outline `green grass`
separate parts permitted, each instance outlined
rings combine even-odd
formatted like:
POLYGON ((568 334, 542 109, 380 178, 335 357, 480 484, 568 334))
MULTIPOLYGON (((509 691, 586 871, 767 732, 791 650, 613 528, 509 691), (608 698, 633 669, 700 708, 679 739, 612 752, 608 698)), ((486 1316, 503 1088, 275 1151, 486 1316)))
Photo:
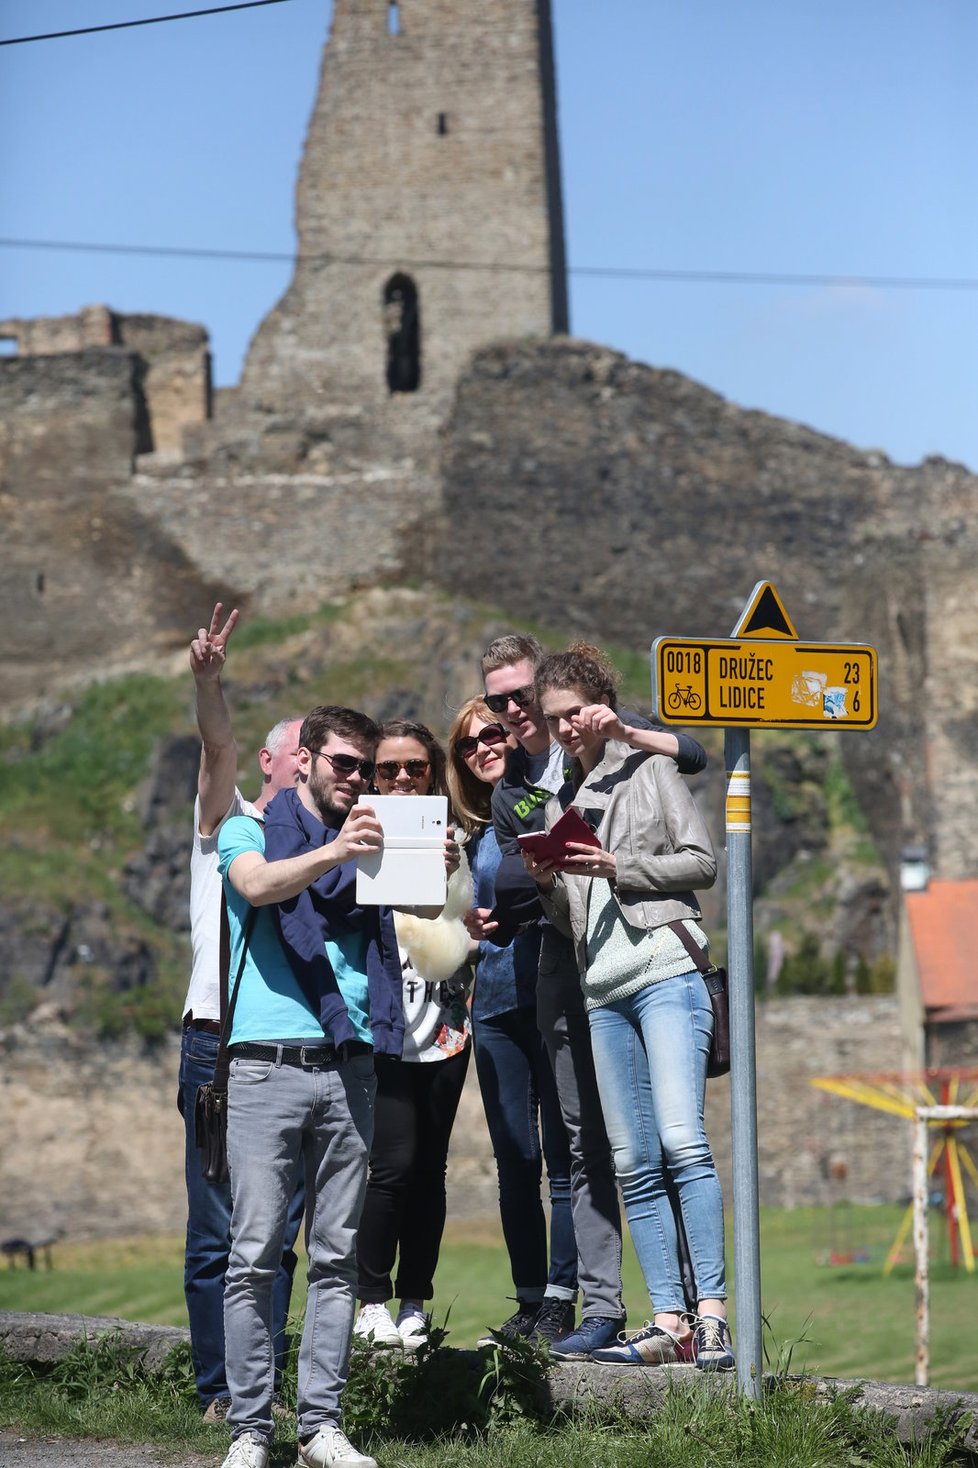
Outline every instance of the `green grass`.
MULTIPOLYGON (((914 1375, 914 1288, 912 1263, 909 1259, 884 1279, 881 1266, 903 1216, 899 1208, 842 1207, 836 1209, 762 1210, 762 1310, 770 1325, 765 1344, 773 1367, 781 1350, 792 1347, 792 1369, 823 1375, 911 1383, 914 1375), (827 1258, 863 1255, 870 1255, 866 1263, 829 1264, 827 1258)), ((0 1309, 104 1314, 168 1324, 186 1324, 182 1290, 182 1240, 165 1238, 124 1243, 114 1242, 56 1246, 53 1271, 0 1270, 0 1309)), ((450 1345, 470 1346, 487 1325, 498 1325, 510 1311, 512 1289, 505 1252, 494 1229, 451 1226, 447 1232, 436 1281, 435 1321, 448 1327, 450 1345)), ((951 1389, 978 1390, 976 1355, 961 1344, 973 1338, 978 1296, 978 1275, 952 1269, 946 1260, 941 1218, 932 1219, 933 1254, 930 1285, 931 1384, 951 1389)), ((626 1240, 623 1274, 630 1323, 639 1325, 648 1316, 648 1300, 633 1251, 626 1240)))
MULTIPOLYGON (((962 1450, 969 1417, 946 1413, 907 1448, 898 1444, 886 1419, 854 1405, 847 1393, 817 1403, 806 1388, 783 1382, 767 1389, 760 1404, 739 1397, 730 1379, 705 1392, 697 1379, 676 1379, 664 1399, 645 1418, 624 1416, 612 1407, 578 1404, 573 1418, 548 1416, 540 1404, 543 1357, 525 1345, 486 1355, 475 1373, 459 1352, 423 1352, 413 1359, 375 1357, 355 1348, 344 1403, 344 1424, 356 1443, 376 1456, 385 1468, 440 1468, 448 1460, 457 1468, 634 1468, 769 1468, 948 1468, 971 1461, 962 1450)), ((38 1434, 163 1444, 174 1458, 189 1450, 209 1453, 217 1463, 227 1448, 227 1427, 205 1425, 194 1407, 192 1378, 186 1349, 172 1353, 163 1372, 147 1375, 132 1352, 111 1339, 78 1348, 56 1366, 29 1371, 0 1356, 0 1424, 30 1438, 38 1434)), ((294 1426, 283 1420, 270 1454, 270 1468, 285 1468, 295 1460, 294 1426)), ((294 1369, 286 1372, 285 1399, 294 1408, 294 1369)))

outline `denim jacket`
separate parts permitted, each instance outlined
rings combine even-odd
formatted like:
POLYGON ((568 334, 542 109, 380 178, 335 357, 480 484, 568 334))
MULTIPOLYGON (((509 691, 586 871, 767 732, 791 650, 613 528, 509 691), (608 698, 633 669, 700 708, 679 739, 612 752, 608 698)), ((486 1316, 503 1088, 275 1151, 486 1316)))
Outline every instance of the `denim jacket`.
MULTIPOLYGON (((618 871, 612 887, 626 922, 637 928, 649 929, 677 920, 701 917, 694 889, 713 886, 717 872, 717 861, 710 834, 674 761, 667 756, 646 754, 616 741, 607 741, 600 763, 589 773, 570 802, 594 830, 603 848, 615 854, 618 871)), ((581 972, 585 972, 587 909, 593 880, 602 880, 558 872, 553 889, 540 891, 542 903, 552 922, 574 940, 581 972)), ((563 814, 560 800, 554 796, 546 806, 547 829, 563 814)))

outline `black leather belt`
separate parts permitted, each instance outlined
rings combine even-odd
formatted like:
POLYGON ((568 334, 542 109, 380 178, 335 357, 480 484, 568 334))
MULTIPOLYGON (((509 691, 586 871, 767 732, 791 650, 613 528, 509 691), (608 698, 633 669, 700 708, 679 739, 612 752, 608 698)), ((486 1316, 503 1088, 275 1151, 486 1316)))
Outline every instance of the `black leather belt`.
POLYGON ((364 1042, 350 1040, 342 1048, 342 1055, 334 1045, 313 1045, 296 1047, 271 1044, 243 1043, 233 1045, 229 1050, 229 1057, 256 1060, 264 1060, 285 1065, 306 1068, 326 1068, 334 1066, 341 1060, 348 1060, 355 1056, 372 1054, 372 1046, 364 1042))
POLYGON ((221 1032, 221 1025, 218 1020, 194 1018, 192 1015, 184 1019, 183 1028, 195 1031, 219 1036, 221 1032))

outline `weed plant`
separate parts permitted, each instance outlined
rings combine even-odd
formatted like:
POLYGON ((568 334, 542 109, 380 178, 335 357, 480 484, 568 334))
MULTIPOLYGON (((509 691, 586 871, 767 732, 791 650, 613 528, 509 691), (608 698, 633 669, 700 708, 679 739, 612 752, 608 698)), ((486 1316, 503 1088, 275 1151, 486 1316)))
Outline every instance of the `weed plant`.
MULTIPOLYGON (((570 1416, 548 1417, 541 1407, 545 1357, 532 1346, 501 1342, 482 1355, 445 1350, 443 1331, 413 1358, 355 1348, 344 1403, 346 1429, 387 1468, 441 1468, 448 1459, 455 1468, 676 1468, 858 1468, 955 1468, 975 1461, 966 1448, 967 1418, 949 1411, 912 1447, 899 1445, 882 1415, 857 1407, 850 1392, 817 1403, 807 1382, 776 1381, 759 1404, 738 1396, 731 1381, 676 1380, 654 1413, 637 1420, 605 1406, 594 1405, 570 1416)), ((197 1409, 189 1350, 178 1347, 158 1373, 147 1372, 138 1353, 110 1335, 93 1344, 82 1343, 59 1364, 33 1370, 0 1356, 0 1425, 26 1432, 158 1443, 175 1452, 192 1450, 223 1458, 228 1438, 226 1425, 205 1425, 197 1409)), ((284 1468, 294 1460, 294 1438, 286 1422, 272 1451, 271 1468, 284 1468)), ((294 1357, 286 1373, 286 1403, 294 1403, 294 1357)))

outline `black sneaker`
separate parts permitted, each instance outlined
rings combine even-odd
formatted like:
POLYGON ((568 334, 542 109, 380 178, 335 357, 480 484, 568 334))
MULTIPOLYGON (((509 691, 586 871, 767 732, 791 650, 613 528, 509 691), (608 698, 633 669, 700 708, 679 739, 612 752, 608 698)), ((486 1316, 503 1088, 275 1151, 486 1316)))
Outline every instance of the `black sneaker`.
POLYGON ((477 1340, 477 1347, 491 1347, 497 1344, 496 1336, 507 1340, 526 1339, 532 1336, 541 1307, 540 1302, 531 1302, 517 1298, 518 1310, 493 1332, 487 1334, 477 1340))
POLYGON ((550 1345, 568 1335, 574 1328, 576 1316, 576 1308, 574 1302, 547 1295, 539 1308, 532 1333, 535 1338, 550 1345))
POLYGON ((702 1370, 711 1371, 732 1370, 736 1366, 728 1323, 725 1319, 712 1315, 704 1315, 697 1318, 693 1336, 693 1349, 696 1366, 702 1370))

